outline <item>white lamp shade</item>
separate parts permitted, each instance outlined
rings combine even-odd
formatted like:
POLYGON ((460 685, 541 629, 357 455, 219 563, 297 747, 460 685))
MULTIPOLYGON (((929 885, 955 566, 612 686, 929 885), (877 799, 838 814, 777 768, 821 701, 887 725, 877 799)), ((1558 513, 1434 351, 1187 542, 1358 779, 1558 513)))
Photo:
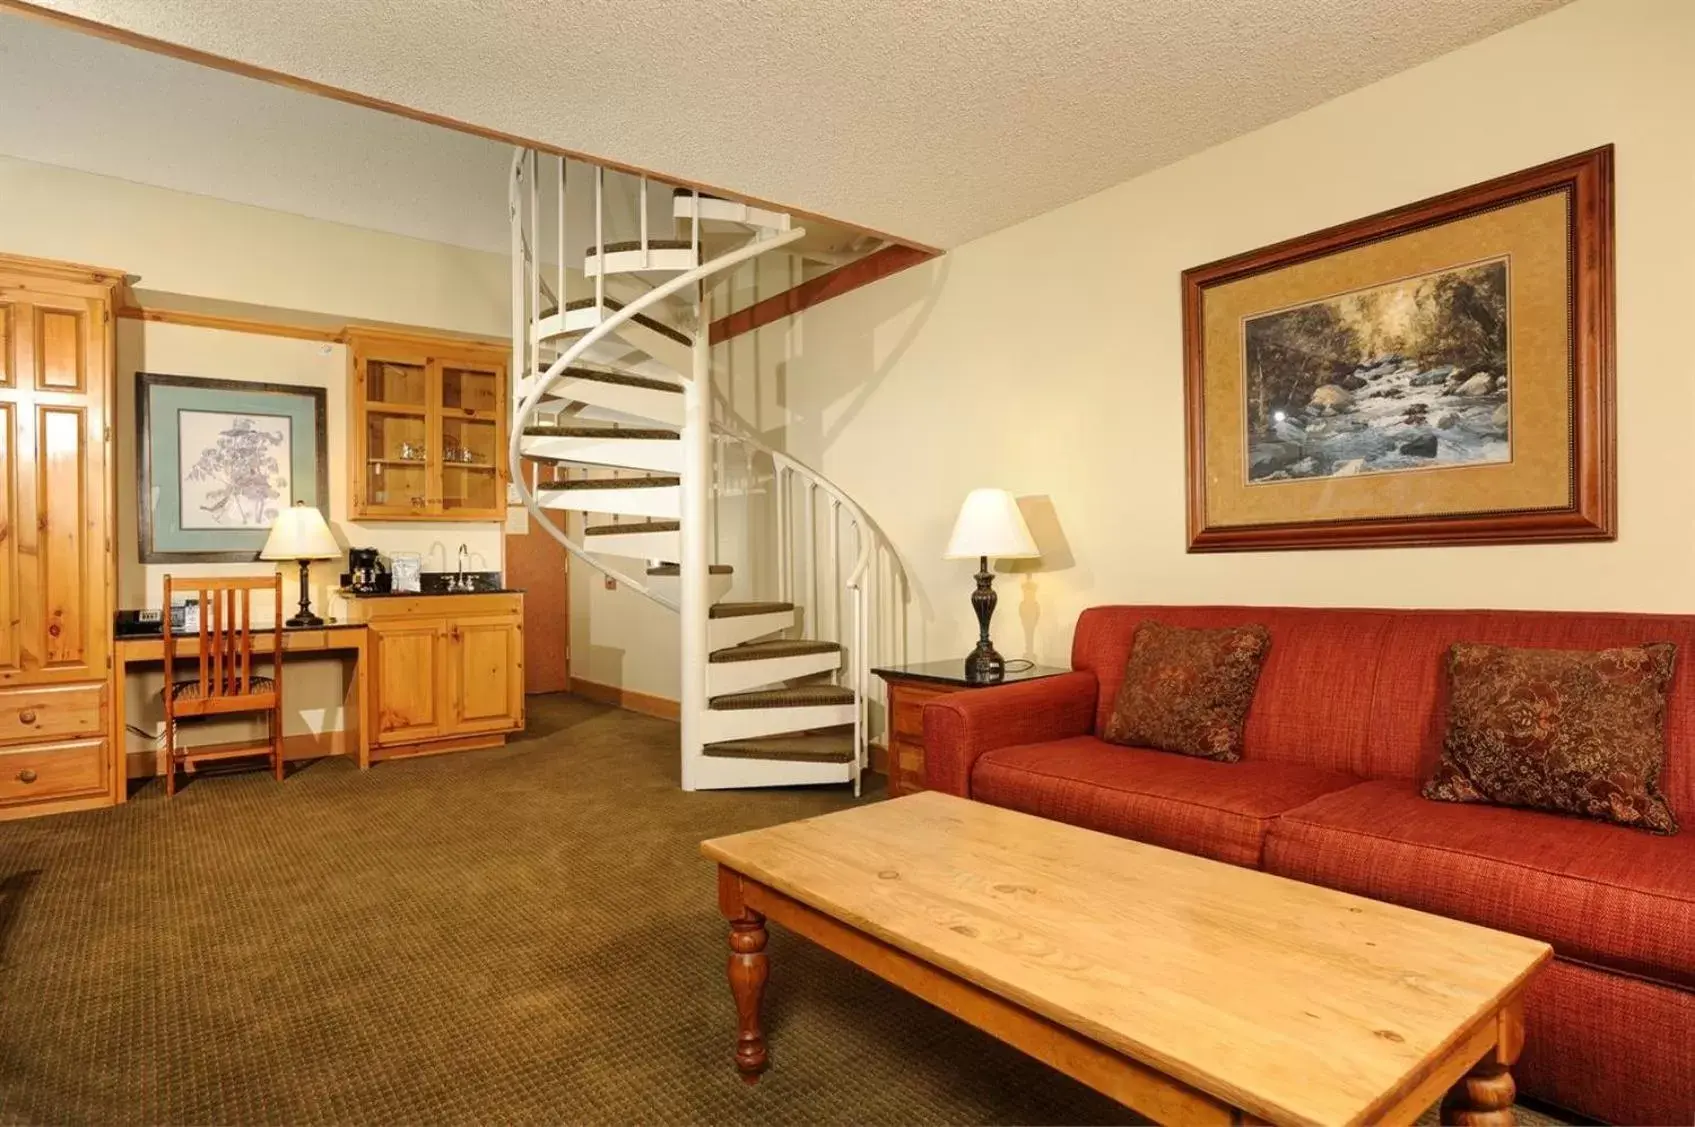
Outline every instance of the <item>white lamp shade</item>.
POLYGON ((268 539, 261 553, 261 559, 280 560, 328 559, 339 556, 342 550, 330 530, 321 512, 315 507, 300 502, 281 511, 274 522, 268 539))
POLYGON ((964 501, 944 555, 950 559, 987 557, 1002 558, 1029 558, 1038 556, 1039 552, 1013 495, 1005 490, 981 488, 972 491, 964 501))

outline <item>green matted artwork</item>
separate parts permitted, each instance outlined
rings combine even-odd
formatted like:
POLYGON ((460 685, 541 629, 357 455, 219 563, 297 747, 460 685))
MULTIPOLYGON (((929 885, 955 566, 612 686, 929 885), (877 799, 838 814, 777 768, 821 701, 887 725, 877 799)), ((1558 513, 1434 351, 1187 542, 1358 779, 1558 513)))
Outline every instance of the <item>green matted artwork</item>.
POLYGON ((250 562, 258 559, 277 512, 299 500, 319 508, 328 517, 325 389, 139 372, 136 376, 139 551, 143 563, 194 562, 250 562))

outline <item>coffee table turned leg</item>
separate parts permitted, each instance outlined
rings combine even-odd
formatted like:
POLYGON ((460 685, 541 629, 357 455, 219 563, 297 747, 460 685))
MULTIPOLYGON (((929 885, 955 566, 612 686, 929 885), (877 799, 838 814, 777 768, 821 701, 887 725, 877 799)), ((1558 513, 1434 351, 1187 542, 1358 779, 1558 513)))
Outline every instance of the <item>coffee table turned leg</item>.
POLYGON ((768 1052, 760 1020, 762 996, 768 973, 768 963, 765 951, 767 939, 764 917, 751 909, 744 909, 744 915, 730 921, 728 977, 737 1012, 739 1028, 735 1059, 743 1081, 755 1084, 767 1064, 768 1052))
POLYGON ((1516 1120, 1514 1109, 1517 1091, 1510 1069, 1517 1060, 1523 1045, 1523 1024, 1522 999, 1513 999, 1497 1014, 1497 1044, 1447 1093, 1440 1106, 1441 1124, 1465 1127, 1514 1127, 1516 1120))
POLYGON ((1450 1090, 1441 1105, 1440 1120, 1442 1124, 1463 1127, 1514 1127, 1516 1120, 1514 1109, 1516 1085, 1507 1066, 1495 1060, 1492 1055, 1477 1065, 1450 1090))

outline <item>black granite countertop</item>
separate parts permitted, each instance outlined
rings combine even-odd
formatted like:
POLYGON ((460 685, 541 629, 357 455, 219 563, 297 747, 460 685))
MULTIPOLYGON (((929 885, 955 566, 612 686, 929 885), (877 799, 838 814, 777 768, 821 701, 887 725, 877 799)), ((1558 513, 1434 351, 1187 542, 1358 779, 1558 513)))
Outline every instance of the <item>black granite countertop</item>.
POLYGON ((510 594, 523 594, 525 589, 501 587, 484 588, 479 587, 469 591, 438 589, 413 592, 393 591, 362 592, 342 589, 337 592, 345 597, 362 599, 379 598, 428 597, 437 597, 453 595, 510 594))
MULTIPOLYGON (((464 579, 473 585, 469 590, 454 590, 450 585, 458 579, 457 572, 424 572, 419 575, 420 591, 402 592, 389 590, 359 591, 349 589, 346 585, 350 577, 343 574, 339 593, 350 598, 371 598, 431 596, 465 594, 501 594, 522 593, 521 589, 510 588, 503 585, 503 576, 497 571, 464 572, 464 579)), ((380 577, 385 586, 390 577, 385 573, 380 577)))

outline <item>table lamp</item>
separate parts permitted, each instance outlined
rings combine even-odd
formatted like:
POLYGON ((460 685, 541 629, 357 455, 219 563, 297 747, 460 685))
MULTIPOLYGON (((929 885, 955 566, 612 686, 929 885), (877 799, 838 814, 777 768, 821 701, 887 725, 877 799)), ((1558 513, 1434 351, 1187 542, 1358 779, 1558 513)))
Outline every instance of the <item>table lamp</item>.
POLYGON ((274 522, 260 558, 268 560, 298 560, 300 572, 300 595, 298 613, 287 620, 286 625, 292 627, 322 626, 325 621, 313 613, 310 607, 309 565, 312 560, 337 558, 342 551, 318 508, 297 501, 294 506, 281 511, 274 522))
POLYGON ((994 649, 990 639, 989 624, 997 602, 988 558, 1031 558, 1040 555, 1014 497, 1004 489, 980 488, 972 491, 963 503, 944 556, 949 559, 979 557, 980 566, 971 600, 980 628, 980 637, 976 647, 966 660, 965 677, 969 683, 994 683, 1004 679, 1005 661, 994 649))

